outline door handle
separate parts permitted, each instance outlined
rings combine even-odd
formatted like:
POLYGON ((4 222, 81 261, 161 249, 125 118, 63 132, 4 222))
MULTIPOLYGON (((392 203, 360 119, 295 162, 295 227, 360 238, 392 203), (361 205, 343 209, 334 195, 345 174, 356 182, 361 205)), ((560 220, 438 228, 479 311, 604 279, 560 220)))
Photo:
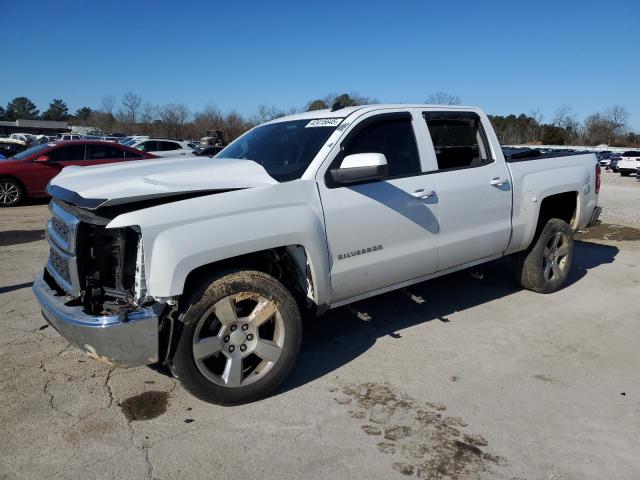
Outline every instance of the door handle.
POLYGON ((421 188, 416 190, 412 193, 409 195, 414 198, 418 199, 422 199, 430 197, 435 195, 435 191, 431 190, 430 191, 426 191, 426 190, 421 188))
POLYGON ((508 179, 500 177, 495 177, 490 181, 490 185, 495 186, 500 186, 505 184, 508 183, 508 179))

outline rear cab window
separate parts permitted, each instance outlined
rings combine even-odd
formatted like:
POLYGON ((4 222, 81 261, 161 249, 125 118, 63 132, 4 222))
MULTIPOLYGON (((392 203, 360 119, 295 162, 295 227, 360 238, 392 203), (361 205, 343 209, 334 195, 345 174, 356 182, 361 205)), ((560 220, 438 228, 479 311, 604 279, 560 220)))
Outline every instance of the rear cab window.
POLYGON ((478 167, 493 163, 488 141, 479 116, 475 113, 471 112, 441 111, 423 112, 423 117, 426 123, 434 148, 439 171, 478 167))

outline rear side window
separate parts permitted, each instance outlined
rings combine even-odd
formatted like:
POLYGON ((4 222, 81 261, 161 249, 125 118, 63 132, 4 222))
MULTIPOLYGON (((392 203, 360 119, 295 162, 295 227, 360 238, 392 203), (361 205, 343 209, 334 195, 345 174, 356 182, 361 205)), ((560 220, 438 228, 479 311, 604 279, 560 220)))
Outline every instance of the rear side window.
POLYGON ((55 149, 49 151, 46 155, 49 156, 50 160, 58 162, 71 161, 77 161, 84 160, 85 156, 85 145, 72 145, 70 146, 65 146, 55 149))
POLYGON ((158 144, 159 144, 158 151, 169 151, 182 149, 180 145, 174 142, 164 141, 159 141, 158 144))
POLYGON ((424 112, 423 116, 427 124, 435 151, 439 170, 446 170, 482 166, 493 162, 486 137, 478 115, 471 112, 424 112))
POLYGON ((391 118, 376 120, 364 127, 350 138, 344 150, 344 156, 361 153, 380 153, 385 155, 388 165, 388 171, 389 177, 417 174, 420 172, 420 161, 415 137, 412 124, 411 118, 408 114, 406 118, 391 118))
POLYGON ((117 147, 101 145, 87 145, 87 159, 90 160, 116 159, 120 159, 124 158, 123 151, 117 148, 117 147))
POLYGON ((143 158, 143 155, 138 153, 133 152, 126 150, 124 152, 124 157, 128 159, 139 159, 143 158))

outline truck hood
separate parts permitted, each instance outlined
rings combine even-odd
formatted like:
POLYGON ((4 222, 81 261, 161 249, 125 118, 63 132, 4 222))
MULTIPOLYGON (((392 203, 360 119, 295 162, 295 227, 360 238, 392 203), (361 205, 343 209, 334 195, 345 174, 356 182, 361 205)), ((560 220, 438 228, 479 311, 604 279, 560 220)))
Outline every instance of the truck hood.
POLYGON ((63 169, 50 183, 47 189, 49 194, 80 207, 89 209, 193 193, 210 193, 278 184, 261 165, 251 160, 225 159, 214 159, 207 157, 196 157, 189 159, 182 157, 157 160, 142 160, 86 167, 72 166, 63 169))

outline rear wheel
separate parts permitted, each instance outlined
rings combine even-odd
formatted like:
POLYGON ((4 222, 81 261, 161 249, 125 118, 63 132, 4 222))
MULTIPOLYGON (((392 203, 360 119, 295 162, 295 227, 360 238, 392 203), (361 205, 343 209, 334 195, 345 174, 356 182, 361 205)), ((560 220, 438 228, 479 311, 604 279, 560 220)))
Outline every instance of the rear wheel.
POLYGON ((15 180, 10 178, 0 178, 0 207, 12 207, 21 203, 25 195, 21 184, 15 180))
POLYGON ((572 261, 574 243, 572 230, 565 221, 557 218, 553 218, 548 220, 537 233, 531 246, 524 252, 517 254, 514 258, 516 265, 516 277, 522 287, 541 293, 551 293, 560 289, 568 277, 572 261))
POLYGON ((246 403, 265 397, 281 384, 292 368, 299 351, 302 338, 301 314, 291 293, 273 277, 259 271, 238 271, 208 279, 205 289, 194 293, 187 298, 182 320, 183 324, 176 350, 172 360, 172 369, 185 389, 204 401, 225 405, 246 403))

